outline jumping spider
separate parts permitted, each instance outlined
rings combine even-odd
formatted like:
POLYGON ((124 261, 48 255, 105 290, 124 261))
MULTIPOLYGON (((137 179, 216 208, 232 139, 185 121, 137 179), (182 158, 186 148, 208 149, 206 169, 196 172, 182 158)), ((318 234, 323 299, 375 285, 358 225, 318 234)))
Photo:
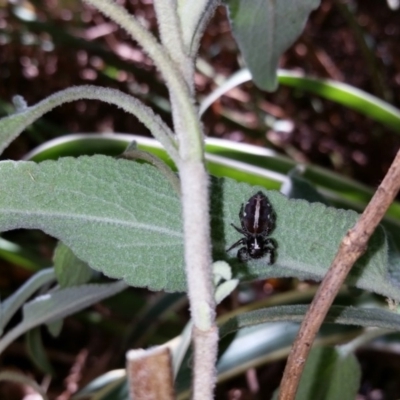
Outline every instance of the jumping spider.
POLYGON ((249 199, 247 203, 242 205, 239 214, 241 224, 241 228, 231 224, 238 232, 245 236, 237 241, 227 250, 228 252, 234 248, 241 245, 246 245, 238 250, 237 257, 241 262, 247 261, 251 258, 256 259, 269 255, 269 264, 275 263, 276 249, 277 245, 274 239, 268 238, 275 226, 276 217, 273 209, 267 197, 260 191, 249 199))

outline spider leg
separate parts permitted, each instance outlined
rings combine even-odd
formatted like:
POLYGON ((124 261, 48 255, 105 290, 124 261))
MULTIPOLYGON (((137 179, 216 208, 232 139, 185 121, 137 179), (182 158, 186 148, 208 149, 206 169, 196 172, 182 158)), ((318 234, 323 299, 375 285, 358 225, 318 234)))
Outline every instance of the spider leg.
POLYGON ((240 245, 242 245, 246 243, 245 238, 241 238, 241 239, 234 243, 230 248, 226 250, 228 252, 234 248, 240 245))
POLYGON ((276 249, 277 245, 275 240, 273 239, 266 239, 264 243, 263 247, 265 254, 269 256, 269 260, 268 264, 270 265, 275 263, 276 257, 276 249))
POLYGON ((278 247, 276 242, 275 240, 271 238, 266 238, 268 239, 264 239, 264 244, 263 248, 268 249, 276 249, 278 247))
POLYGON ((244 235, 246 235, 246 233, 242 230, 244 229, 239 228, 233 224, 231 222, 231 226, 234 228, 240 233, 244 235))
POLYGON ((237 258, 242 262, 248 261, 250 258, 249 252, 248 251, 246 247, 243 247, 239 249, 237 253, 237 258))
POLYGON ((242 202, 241 208, 239 213, 239 217, 241 221, 242 220, 244 215, 243 216, 244 212, 244 205, 242 202))

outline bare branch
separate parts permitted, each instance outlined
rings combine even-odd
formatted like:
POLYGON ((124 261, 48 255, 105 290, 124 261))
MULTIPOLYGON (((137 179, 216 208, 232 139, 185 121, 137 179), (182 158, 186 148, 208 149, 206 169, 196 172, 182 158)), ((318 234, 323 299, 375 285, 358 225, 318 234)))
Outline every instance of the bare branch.
POLYGON ((321 325, 335 297, 356 260, 365 252, 370 237, 390 206, 400 188, 400 150, 396 156, 387 174, 368 205, 354 227, 348 231, 341 243, 337 253, 303 321, 289 356, 281 384, 279 400, 294 400, 304 366, 312 344, 321 325))

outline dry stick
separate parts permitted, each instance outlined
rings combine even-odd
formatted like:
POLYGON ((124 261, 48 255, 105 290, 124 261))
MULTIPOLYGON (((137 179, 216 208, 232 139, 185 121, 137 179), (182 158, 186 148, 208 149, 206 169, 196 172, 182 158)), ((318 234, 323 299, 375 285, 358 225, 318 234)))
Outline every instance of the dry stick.
POLYGON ((154 348, 145 350, 141 349, 131 350, 126 354, 127 362, 127 367, 126 365, 128 383, 130 395, 129 399, 136 400, 150 400, 154 399, 173 400, 175 396, 172 368, 170 349, 167 347, 159 346, 154 348))
POLYGON ((386 211, 394 199, 400 187, 400 152, 399 150, 387 174, 368 205, 354 227, 347 232, 329 269, 318 290, 302 323, 289 356, 281 383, 279 400, 291 400, 295 397, 305 362, 317 333, 335 297, 354 263, 366 250, 368 240, 383 217, 386 211))

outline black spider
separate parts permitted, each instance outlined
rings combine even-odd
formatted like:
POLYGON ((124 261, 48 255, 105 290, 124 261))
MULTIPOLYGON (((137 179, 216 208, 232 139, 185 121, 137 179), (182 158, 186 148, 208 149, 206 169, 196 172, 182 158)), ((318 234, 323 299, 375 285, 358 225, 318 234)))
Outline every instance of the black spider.
POLYGON ((257 259, 269 254, 269 264, 275 263, 277 245, 274 239, 268 238, 275 226, 276 217, 273 209, 267 197, 260 191, 249 199, 245 206, 242 204, 239 214, 242 229, 232 224, 231 224, 237 231, 245 236, 236 242, 227 250, 228 252, 239 245, 246 245, 238 250, 237 257, 242 262, 249 260, 250 258, 257 259))

